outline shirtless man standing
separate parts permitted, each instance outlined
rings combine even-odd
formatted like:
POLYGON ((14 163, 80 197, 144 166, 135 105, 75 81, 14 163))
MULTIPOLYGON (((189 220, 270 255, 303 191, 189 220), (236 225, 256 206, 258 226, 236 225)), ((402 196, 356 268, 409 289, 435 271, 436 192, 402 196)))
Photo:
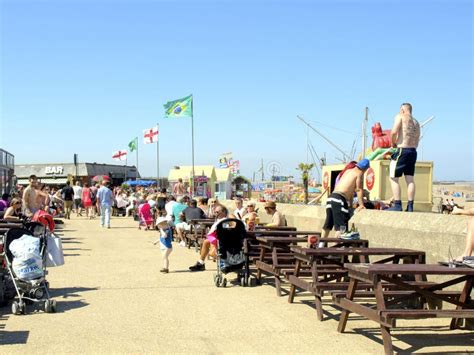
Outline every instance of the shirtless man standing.
POLYGON ((29 184, 23 192, 23 213, 28 217, 32 217, 39 208, 37 201, 37 196, 36 189, 37 183, 37 178, 34 174, 29 177, 29 184))
POLYGON ((408 199, 406 211, 413 212, 413 206, 415 194, 415 184, 414 180, 415 166, 417 158, 417 148, 420 137, 420 126, 418 122, 412 115, 412 105, 409 103, 403 103, 400 108, 400 112, 395 118, 395 122, 391 132, 392 147, 398 150, 392 155, 392 159, 390 165, 390 170, 391 186, 394 199, 394 206, 389 210, 396 211, 402 211, 401 194, 401 190, 399 182, 399 178, 404 174, 407 185, 407 191, 408 199))
POLYGON ((182 197, 186 192, 185 186, 182 179, 180 177, 178 180, 178 183, 175 184, 173 190, 174 195, 178 198, 178 197, 182 197))
POLYGON ((368 159, 363 159, 357 163, 355 167, 344 172, 335 188, 334 192, 330 194, 327 200, 326 211, 326 219, 323 228, 322 238, 328 237, 330 230, 334 227, 336 232, 334 237, 338 238, 341 234, 340 227, 348 228, 349 214, 349 206, 352 205, 352 199, 356 191, 359 203, 358 210, 365 208, 363 196, 363 177, 366 170, 370 167, 370 163, 368 159))

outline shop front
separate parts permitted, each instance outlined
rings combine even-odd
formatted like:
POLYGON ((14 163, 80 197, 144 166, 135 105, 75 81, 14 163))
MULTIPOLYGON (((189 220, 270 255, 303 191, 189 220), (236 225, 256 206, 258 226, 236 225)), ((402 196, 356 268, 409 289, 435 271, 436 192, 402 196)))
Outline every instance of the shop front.
POLYGON ((10 153, 0 148, 0 195, 5 193, 9 193, 12 191, 14 182, 14 156, 10 153))
POLYGON ((194 192, 195 190, 194 196, 197 197, 209 197, 210 195, 210 188, 208 184, 209 180, 210 179, 206 176, 195 176, 194 181, 194 192))
POLYGON ((65 185, 67 180, 74 184, 78 180, 82 185, 85 183, 91 184, 94 177, 98 175, 104 175, 109 176, 113 185, 120 185, 123 181, 130 180, 135 180, 135 178, 140 176, 134 166, 115 165, 91 163, 84 163, 72 164, 66 163, 64 164, 28 164, 15 166, 15 173, 17 177, 17 184, 22 185, 28 185, 28 180, 30 175, 36 175, 40 182, 49 185, 59 187, 65 185))

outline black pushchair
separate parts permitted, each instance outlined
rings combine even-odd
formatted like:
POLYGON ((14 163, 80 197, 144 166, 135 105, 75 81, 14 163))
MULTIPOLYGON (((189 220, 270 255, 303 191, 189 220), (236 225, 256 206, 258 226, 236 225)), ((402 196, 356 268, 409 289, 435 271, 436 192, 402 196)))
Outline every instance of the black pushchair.
POLYGON ((249 267, 249 261, 246 244, 246 233, 245 226, 241 220, 235 219, 225 219, 216 226, 217 252, 217 274, 214 275, 214 282, 217 287, 225 287, 227 283, 227 279, 223 276, 230 272, 236 272, 238 275, 238 280, 241 286, 248 286, 250 274, 249 267))
POLYGON ((51 299, 48 290, 49 285, 45 278, 46 272, 46 260, 47 240, 48 234, 47 230, 43 224, 35 222, 25 224, 25 228, 13 228, 7 231, 5 238, 4 250, 3 252, 7 268, 16 291, 17 296, 17 300, 13 301, 12 306, 12 313, 17 315, 22 314, 26 314, 26 302, 42 304, 44 311, 48 313, 56 312, 56 301, 51 299), (24 235, 28 235, 39 239, 40 253, 43 267, 42 272, 42 276, 31 280, 18 277, 14 270, 13 265, 14 256, 9 247, 13 241, 22 237, 24 235))

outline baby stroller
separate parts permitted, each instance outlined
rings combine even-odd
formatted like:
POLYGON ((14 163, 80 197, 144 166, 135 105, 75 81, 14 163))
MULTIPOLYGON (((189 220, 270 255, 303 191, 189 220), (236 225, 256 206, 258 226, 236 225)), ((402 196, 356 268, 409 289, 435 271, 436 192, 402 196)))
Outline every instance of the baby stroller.
POLYGON ((145 231, 149 229, 152 229, 153 223, 153 217, 151 208, 148 202, 145 202, 138 207, 139 213, 138 212, 139 218, 139 224, 138 229, 141 229, 141 227, 144 227, 145 231))
POLYGON ((45 265, 45 258, 47 247, 47 229, 43 224, 35 222, 25 223, 25 228, 13 228, 7 231, 5 236, 4 255, 6 266, 14 285, 18 300, 13 301, 12 306, 12 313, 16 315, 22 314, 26 314, 26 303, 41 303, 45 312, 49 313, 56 312, 56 301, 50 299, 48 288, 48 284, 45 277, 46 270, 45 265), (21 277, 15 272, 14 263, 15 258, 11 248, 12 243, 25 235, 39 239, 39 253, 38 257, 43 261, 41 270, 37 264, 29 264, 21 270, 29 273, 34 269, 36 277, 21 277))
POLYGON ((214 282, 217 287, 225 287, 227 283, 227 279, 223 276, 230 272, 237 272, 239 281, 241 286, 248 286, 250 276, 248 255, 246 245, 246 233, 245 226, 241 220, 235 219, 225 219, 218 224, 216 228, 217 250, 217 274, 214 275, 214 282))

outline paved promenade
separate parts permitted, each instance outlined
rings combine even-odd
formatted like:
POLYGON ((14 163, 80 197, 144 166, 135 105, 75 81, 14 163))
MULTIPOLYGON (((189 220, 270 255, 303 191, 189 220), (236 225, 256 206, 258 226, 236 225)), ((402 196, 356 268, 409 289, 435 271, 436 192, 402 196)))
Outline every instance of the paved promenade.
MULTIPOLYGON (((383 354, 380 333, 375 323, 355 317, 351 318, 345 334, 336 333, 338 311, 327 306, 334 318, 318 323, 311 297, 297 297, 295 304, 288 304, 286 297, 277 298, 273 286, 265 285, 253 288, 231 287, 224 289, 216 288, 211 280, 216 264, 208 261, 207 271, 191 274, 187 268, 196 261, 197 254, 192 250, 176 246, 171 256, 170 274, 159 274, 162 263, 159 248, 151 243, 157 238, 157 233, 140 231, 131 219, 113 218, 111 230, 100 229, 98 220, 91 221, 79 218, 68 221, 61 232, 65 250, 66 264, 58 268, 51 268, 48 278, 59 309, 57 315, 31 311, 25 316, 12 316, 9 308, 0 308, 0 353, 172 353, 262 353, 383 354)), ((474 351, 474 332, 448 331, 449 320, 442 319, 415 322, 423 329, 393 331, 395 348, 409 352, 459 352, 474 351)))

